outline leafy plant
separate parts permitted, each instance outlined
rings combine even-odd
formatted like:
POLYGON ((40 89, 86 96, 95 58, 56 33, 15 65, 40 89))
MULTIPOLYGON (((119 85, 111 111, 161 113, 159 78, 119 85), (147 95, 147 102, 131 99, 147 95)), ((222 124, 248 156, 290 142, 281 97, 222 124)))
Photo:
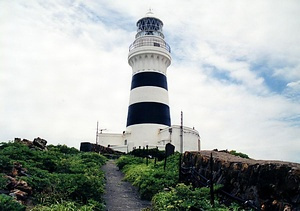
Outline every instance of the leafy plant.
POLYGON ((141 149, 135 149, 128 154, 135 156, 136 157, 140 157, 144 158, 148 156, 152 157, 152 158, 156 157, 159 161, 163 160, 165 156, 165 151, 161 151, 157 149, 159 148, 146 149, 145 148, 141 149))
POLYGON ((37 206, 31 210, 34 211, 88 211, 103 210, 103 205, 96 204, 100 207, 95 206, 97 205, 92 203, 87 205, 79 205, 74 202, 70 201, 62 201, 62 202, 50 205, 51 206, 37 206))
MULTIPOLYGON (((242 210, 237 204, 232 204, 229 208, 220 203, 216 195, 215 206, 211 207, 210 200, 210 193, 209 188, 193 188, 192 186, 179 183, 178 185, 179 166, 178 166, 180 154, 176 152, 175 154, 167 158, 166 170, 164 170, 164 161, 158 162, 156 165, 151 161, 147 167, 143 159, 130 156, 121 156, 117 162, 118 166, 125 174, 124 179, 130 182, 140 190, 141 198, 150 200, 152 199, 153 210, 157 211, 174 210, 186 211, 187 210, 223 211, 233 211, 242 210)), ((215 191, 221 187, 219 186, 215 186, 215 191)))
POLYGON ((142 158, 136 157, 129 155, 124 155, 122 156, 118 159, 116 163, 120 170, 121 169, 122 169, 127 165, 141 164, 145 162, 144 161, 142 158))
POLYGON ((123 171, 125 174, 125 180, 132 182, 134 186, 138 187, 142 199, 146 199, 151 200, 152 196, 165 188, 175 186, 178 181, 178 170, 179 154, 175 155, 171 156, 167 159, 167 171, 164 170, 164 163, 163 161, 156 163, 158 164, 151 163, 147 166, 143 162, 142 158, 137 158, 130 156, 121 156, 117 162, 117 165, 122 167, 123 171))
MULTIPOLYGON (((103 210, 104 205, 102 199, 102 195, 104 191, 104 174, 100 168, 106 161, 105 157, 96 153, 86 152, 81 152, 74 148, 70 148, 64 145, 53 146, 53 145, 48 146, 48 151, 43 151, 31 149, 27 146, 20 143, 11 143, 0 143, 0 171, 11 172, 14 163, 18 161, 27 171, 27 176, 22 175, 17 178, 26 181, 33 190, 31 197, 34 205, 44 210, 103 210)), ((0 188, 3 189, 7 182, 0 174, 0 188)))
POLYGON ((236 150, 231 150, 229 153, 233 155, 238 156, 240 157, 249 159, 249 156, 246 154, 239 152, 234 151, 236 150))
POLYGON ((16 201, 11 197, 3 194, 0 194, 0 210, 3 211, 25 211, 26 207, 22 205, 16 201))
POLYGON ((0 190, 4 190, 6 188, 8 179, 4 177, 4 174, 2 173, 0 173, 0 190))
MULTIPOLYGON (((180 211, 193 210, 217 211, 226 211, 231 210, 233 211, 242 210, 238 205, 234 204, 229 207, 219 203, 219 202, 216 198, 214 208, 210 203, 210 199, 209 188, 203 187, 205 188, 197 188, 193 189, 192 186, 179 183, 173 188, 169 191, 160 192, 152 198, 153 211, 172 210, 176 210, 180 211)), ((220 186, 215 188, 217 189, 221 187, 220 186)))

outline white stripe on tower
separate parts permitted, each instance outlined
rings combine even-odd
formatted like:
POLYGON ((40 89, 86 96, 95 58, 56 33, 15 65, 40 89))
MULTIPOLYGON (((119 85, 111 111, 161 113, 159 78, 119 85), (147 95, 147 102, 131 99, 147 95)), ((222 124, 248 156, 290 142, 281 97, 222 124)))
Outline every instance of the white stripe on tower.
POLYGON ((168 95, 168 91, 164 89, 159 87, 149 86, 145 86, 137 88, 131 90, 129 105, 131 105, 140 102, 155 102, 162 103, 167 105, 169 104, 168 95))

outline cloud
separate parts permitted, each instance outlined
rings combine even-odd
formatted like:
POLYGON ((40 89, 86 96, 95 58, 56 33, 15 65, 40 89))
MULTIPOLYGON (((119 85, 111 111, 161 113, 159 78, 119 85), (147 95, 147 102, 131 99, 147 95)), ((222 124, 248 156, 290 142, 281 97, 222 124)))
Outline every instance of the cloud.
POLYGON ((61 143, 79 148, 80 141, 94 141, 97 120, 109 132, 121 132, 125 129, 131 77, 131 67, 127 64, 128 47, 134 40, 136 28, 135 24, 151 6, 155 13, 164 23, 164 34, 172 49, 172 63, 168 70, 169 92, 172 124, 180 124, 180 111, 183 110, 185 125, 199 129, 203 149, 233 149, 247 153, 253 158, 290 160, 299 162, 299 116, 300 112, 299 79, 300 30, 299 5, 297 1, 254 1, 250 2, 232 1, 157 1, 96 1, 92 0, 86 1, 0 1, 0 8, 0 71, 0 134, 3 142, 17 137, 32 139, 39 135, 53 144, 61 143))
POLYGON ((287 87, 295 88, 296 89, 300 89, 300 81, 295 81, 297 82, 291 82, 287 84, 287 87))

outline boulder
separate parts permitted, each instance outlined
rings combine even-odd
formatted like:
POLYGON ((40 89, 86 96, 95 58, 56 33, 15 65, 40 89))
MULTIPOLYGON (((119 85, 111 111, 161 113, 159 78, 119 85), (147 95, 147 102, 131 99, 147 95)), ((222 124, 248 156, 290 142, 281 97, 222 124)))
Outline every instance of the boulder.
POLYGON ((46 148, 47 141, 43 139, 42 140, 39 136, 37 139, 36 137, 33 141, 33 145, 43 150, 47 149, 46 148))
POLYGON ((21 140, 21 138, 16 138, 15 137, 14 142, 23 144, 31 148, 32 146, 33 148, 33 144, 32 141, 30 141, 26 139, 21 140))
POLYGON ((26 192, 16 189, 15 189, 11 191, 9 195, 13 197, 18 200, 23 201, 25 201, 27 199, 28 195, 26 192))

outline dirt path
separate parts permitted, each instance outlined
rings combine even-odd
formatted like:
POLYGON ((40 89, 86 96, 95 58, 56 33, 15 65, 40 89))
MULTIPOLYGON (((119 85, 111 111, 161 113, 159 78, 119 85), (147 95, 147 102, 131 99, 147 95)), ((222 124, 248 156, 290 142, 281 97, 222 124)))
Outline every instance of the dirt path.
POLYGON ((122 181, 123 177, 124 176, 122 172, 118 170, 118 168, 113 160, 109 160, 102 168, 105 173, 106 181, 105 191, 104 198, 106 205, 107 211, 139 211, 147 207, 151 207, 151 202, 143 200, 141 200, 136 189, 128 182, 122 181))

